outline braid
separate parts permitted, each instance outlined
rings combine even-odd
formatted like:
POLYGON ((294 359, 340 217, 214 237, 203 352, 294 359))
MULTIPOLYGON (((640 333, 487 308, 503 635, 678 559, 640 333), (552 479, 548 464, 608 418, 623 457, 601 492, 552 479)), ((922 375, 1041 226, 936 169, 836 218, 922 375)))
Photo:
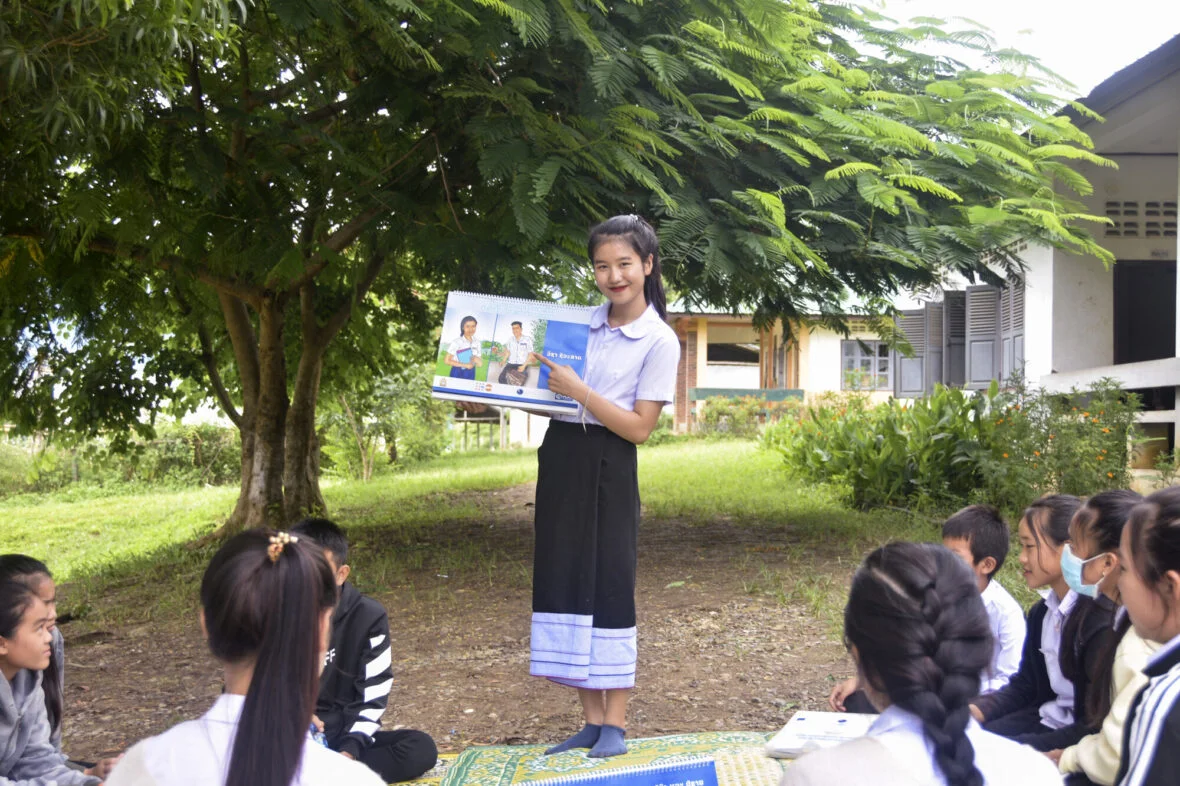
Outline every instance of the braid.
POLYGON ((985 610, 968 569, 949 550, 931 544, 896 543, 873 552, 855 578, 845 614, 846 638, 857 647, 863 672, 873 686, 887 695, 891 703, 919 718, 933 749, 934 757, 949 786, 983 786, 983 777, 975 764, 975 752, 965 732, 970 721, 969 702, 979 692, 980 674, 990 661, 992 640, 985 610))

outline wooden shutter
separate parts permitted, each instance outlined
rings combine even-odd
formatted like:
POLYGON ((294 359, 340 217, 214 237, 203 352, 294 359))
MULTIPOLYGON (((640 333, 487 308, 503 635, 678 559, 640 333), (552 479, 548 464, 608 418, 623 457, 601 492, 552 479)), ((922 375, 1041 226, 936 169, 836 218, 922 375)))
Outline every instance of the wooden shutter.
POLYGON ((943 303, 926 303, 925 308, 925 328, 926 332, 925 341, 926 353, 924 390, 928 394, 933 393, 935 385, 943 382, 943 359, 945 342, 944 307, 943 303))
POLYGON ((963 387, 966 381, 965 369, 966 357, 965 351, 966 339, 966 293, 961 291, 944 292, 944 304, 943 319, 944 323, 943 372, 942 377, 943 383, 949 387, 963 387))
POLYGON ((1009 380, 1014 372, 1023 371, 1024 363, 1024 313, 1025 289, 1022 281, 1017 280, 1005 285, 1000 294, 1001 365, 1003 381, 1009 380))
POLYGON ((965 367, 966 387, 975 390, 985 390, 999 375, 999 365, 1000 291, 991 285, 969 286, 966 291, 965 323, 966 327, 965 350, 965 367))
POLYGON ((921 309, 900 311, 897 326, 913 350, 912 356, 908 357, 896 350, 892 353, 894 382, 894 395, 899 398, 915 398, 924 395, 926 387, 925 363, 926 359, 926 311, 921 309))

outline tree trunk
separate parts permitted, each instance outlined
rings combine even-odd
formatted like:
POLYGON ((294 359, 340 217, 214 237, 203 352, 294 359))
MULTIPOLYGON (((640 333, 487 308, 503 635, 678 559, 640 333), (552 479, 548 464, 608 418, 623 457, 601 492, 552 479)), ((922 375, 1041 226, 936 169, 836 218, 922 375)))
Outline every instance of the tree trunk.
MULTIPOLYGON (((252 361, 243 371, 244 406, 241 426, 242 456, 241 490, 235 509, 223 527, 222 534, 232 534, 246 529, 264 526, 281 527, 286 523, 283 488, 285 453, 284 447, 289 405, 283 335, 283 306, 272 298, 260 303, 257 344, 243 304, 238 301, 230 304, 227 322, 241 369, 241 358, 244 352, 252 361)), ((223 300, 223 311, 228 308, 223 300)))

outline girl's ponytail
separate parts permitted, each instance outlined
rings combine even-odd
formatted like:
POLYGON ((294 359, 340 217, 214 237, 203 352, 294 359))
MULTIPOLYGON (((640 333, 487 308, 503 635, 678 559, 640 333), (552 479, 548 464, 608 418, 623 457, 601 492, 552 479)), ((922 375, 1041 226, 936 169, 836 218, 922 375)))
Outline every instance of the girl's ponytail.
POLYGON ((873 689, 886 695, 894 705, 918 717, 933 748, 935 760, 949 786, 982 786, 983 778, 975 763, 975 752, 965 732, 970 720, 969 701, 978 694, 981 671, 988 666, 992 652, 992 637, 987 615, 969 569, 950 550, 931 544, 897 543, 885 546, 872 553, 854 577, 845 614, 845 639, 856 648, 861 674, 873 689))
POLYGON ((588 256, 592 261, 595 250, 600 243, 609 238, 624 238, 628 240, 637 254, 645 261, 651 256, 652 270, 646 275, 644 285, 644 294, 646 302, 654 308, 662 320, 667 320, 666 297, 663 287, 658 238, 654 229, 646 220, 634 214, 613 217, 591 228, 588 244, 588 256))
POLYGON ((215 555, 202 579, 201 600, 212 655, 226 663, 253 661, 253 673, 231 752, 225 786, 289 786, 298 770, 319 687, 321 616, 336 604, 336 584, 331 570, 320 549, 271 530, 251 530, 233 537, 215 555))
MULTIPOLYGON (((20 582, 36 593, 41 580, 53 578, 46 565, 33 557, 21 554, 0 554, 0 582, 9 581, 20 582)), ((57 642, 60 641, 60 632, 55 632, 55 643, 48 666, 43 670, 42 687, 44 693, 49 727, 55 732, 60 730, 64 709, 61 673, 63 666, 59 661, 57 642)))

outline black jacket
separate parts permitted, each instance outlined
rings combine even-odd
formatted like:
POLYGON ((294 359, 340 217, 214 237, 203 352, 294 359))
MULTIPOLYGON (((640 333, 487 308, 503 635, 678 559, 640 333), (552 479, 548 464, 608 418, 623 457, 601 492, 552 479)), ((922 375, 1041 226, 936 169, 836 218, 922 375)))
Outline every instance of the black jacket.
MULTIPOLYGON (((1094 602, 1073 642, 1061 642, 1061 651, 1072 645, 1082 672, 1073 676, 1074 692, 1074 722, 1060 729, 1036 735, 1034 740, 1025 735, 1019 740, 1043 751, 1067 748, 1098 729, 1086 722, 1086 696, 1092 676, 1106 641, 1112 634, 1113 604, 1103 596, 1094 602)), ((1048 608, 1045 600, 1040 600, 1030 610, 1027 617, 1027 629, 1019 670, 1001 690, 978 697, 974 702, 988 721, 995 720, 1010 713, 1042 705, 1055 697, 1041 649, 1042 628, 1048 608)), ((1083 608, 1080 598, 1071 613, 1076 613, 1083 608)))
POLYGON ((1157 656, 1157 660, 1143 670, 1150 682, 1135 698, 1123 727, 1122 759, 1115 783, 1119 786, 1175 786, 1180 779, 1180 701, 1175 698, 1168 704, 1165 696, 1180 697, 1180 646, 1173 645, 1169 650, 1157 656), (1150 706, 1157 707, 1151 714, 1140 717, 1141 711, 1150 706))
POLYGON ((379 602, 362 594, 347 581, 341 588, 340 599, 333 615, 331 641, 321 679, 316 714, 324 722, 324 733, 331 748, 358 757, 362 749, 371 744, 387 705, 388 697, 392 684, 391 649, 387 612, 379 602))

